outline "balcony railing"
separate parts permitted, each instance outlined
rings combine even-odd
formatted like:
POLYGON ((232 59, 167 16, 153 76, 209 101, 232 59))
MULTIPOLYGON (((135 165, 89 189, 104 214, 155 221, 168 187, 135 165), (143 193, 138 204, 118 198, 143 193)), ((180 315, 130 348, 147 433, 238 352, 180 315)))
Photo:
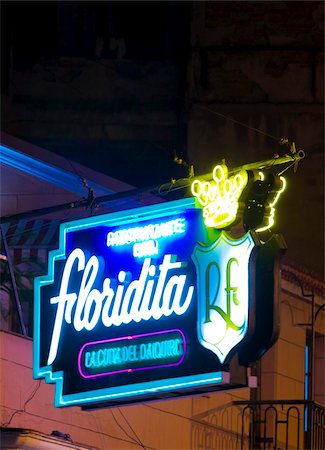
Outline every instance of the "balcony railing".
POLYGON ((236 401, 210 411, 198 417, 193 417, 192 434, 192 449, 197 450, 217 449, 229 450, 325 450, 325 408, 315 403, 301 400, 271 400, 269 401, 236 401))

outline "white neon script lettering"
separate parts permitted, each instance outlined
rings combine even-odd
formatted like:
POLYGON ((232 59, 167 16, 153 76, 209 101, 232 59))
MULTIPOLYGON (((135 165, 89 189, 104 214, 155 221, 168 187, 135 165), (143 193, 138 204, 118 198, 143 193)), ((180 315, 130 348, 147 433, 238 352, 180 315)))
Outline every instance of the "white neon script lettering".
POLYGON ((151 224, 141 227, 137 227, 125 229, 118 230, 114 232, 109 232, 107 236, 107 246, 117 246, 126 245, 131 243, 142 242, 151 240, 155 240, 177 234, 185 233, 186 227, 186 220, 183 218, 179 218, 169 221, 155 224, 151 224))
POLYGON ((145 258, 138 279, 131 281, 125 272, 121 270, 118 274, 118 284, 115 291, 111 286, 111 278, 104 278, 101 291, 93 287, 98 274, 100 263, 96 256, 91 256, 87 262, 83 251, 77 248, 69 255, 64 268, 59 295, 50 299, 50 304, 57 304, 56 314, 48 359, 48 364, 52 364, 57 355, 63 320, 68 324, 72 323, 76 331, 87 330, 93 330, 100 319, 105 327, 119 326, 123 323, 127 324, 133 321, 138 322, 152 318, 157 320, 163 316, 168 316, 174 313, 178 315, 185 313, 191 303, 194 287, 190 286, 186 289, 186 274, 176 275, 175 270, 185 267, 186 263, 176 261, 176 258, 169 254, 164 255, 163 263, 157 267, 151 264, 151 258, 145 258), (83 271, 78 293, 69 291, 69 280, 73 278, 73 273, 83 271), (157 268, 160 274, 156 277, 157 268))

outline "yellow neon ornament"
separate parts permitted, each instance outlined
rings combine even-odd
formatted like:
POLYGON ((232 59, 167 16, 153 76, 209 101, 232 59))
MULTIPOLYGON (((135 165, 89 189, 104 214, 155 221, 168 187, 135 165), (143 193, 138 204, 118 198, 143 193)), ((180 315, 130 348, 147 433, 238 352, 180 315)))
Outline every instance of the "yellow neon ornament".
POLYGON ((280 196, 285 189, 286 187, 286 180, 285 178, 281 176, 280 179, 282 183, 282 184, 279 190, 277 190, 274 197, 268 206, 270 208, 269 211, 267 219, 268 219, 268 223, 265 226, 255 230, 257 232, 261 232, 265 231, 270 228, 274 225, 274 218, 275 210, 274 206, 275 206, 280 196))
POLYGON ((239 205, 239 198, 248 181, 247 171, 243 170, 228 178, 228 167, 224 164, 220 164, 215 167, 213 171, 213 181, 205 181, 195 180, 191 186, 191 192, 198 200, 203 207, 203 215, 206 226, 219 229, 227 227, 235 221, 239 205))

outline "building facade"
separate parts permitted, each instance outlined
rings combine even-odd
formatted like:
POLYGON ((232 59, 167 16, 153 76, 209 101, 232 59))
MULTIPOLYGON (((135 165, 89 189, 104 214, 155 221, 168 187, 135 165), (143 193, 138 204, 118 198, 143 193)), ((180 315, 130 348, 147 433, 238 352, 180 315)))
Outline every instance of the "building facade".
MULTIPOLYGON (((278 341, 259 361, 247 370, 246 387, 224 391, 193 395, 189 397, 86 411, 78 407, 57 408, 53 407, 54 387, 32 377, 33 346, 31 331, 31 306, 25 293, 32 290, 29 279, 46 272, 47 252, 58 244, 56 239, 49 240, 43 236, 44 248, 41 261, 33 259, 33 241, 40 248, 40 227, 46 230, 50 222, 54 232, 62 218, 60 211, 50 214, 52 220, 34 223, 19 220, 16 228, 8 228, 5 236, 18 288, 18 304, 8 282, 1 291, 2 306, 1 359, 2 388, 1 392, 2 448, 51 448, 62 447, 106 449, 111 448, 202 449, 272 448, 273 444, 280 448, 322 448, 324 436, 324 389, 322 376, 324 364, 324 286, 322 282, 302 271, 283 263, 281 268, 280 333, 278 341), (309 435, 312 423, 313 436, 309 435)), ((43 165, 42 180, 26 172, 27 167, 20 170, 9 165, 7 160, 2 166, 3 180, 7 169, 14 183, 2 187, 2 205, 6 208, 4 217, 12 217, 10 209, 15 203, 5 201, 17 195, 20 199, 26 187, 26 179, 30 190, 35 186, 34 194, 29 192, 36 207, 35 196, 47 197, 46 206, 57 202, 49 182, 44 180, 47 166, 49 175, 54 166, 48 161, 43 165)), ((29 144, 24 151, 24 142, 3 135, 2 142, 19 145, 18 156, 32 154, 31 149, 41 157, 48 154, 29 144)), ((101 187, 111 192, 122 186, 114 184, 114 180, 101 178, 101 187)), ((89 185, 93 182, 90 175, 98 182, 96 175, 79 165, 78 169, 83 171, 89 185)), ((14 214, 31 208, 27 202, 18 209, 11 209, 14 214)), ((89 210, 81 208, 76 217, 89 217, 89 210)), ((57 167, 62 176, 70 172, 61 169, 56 158, 57 167)), ((141 197, 126 200, 130 202, 141 201, 141 197)), ((62 221, 67 220, 65 209, 62 221)), ((142 196, 142 202, 149 199, 142 196)), ((3 247, 3 259, 6 254, 3 247)))
POLYGON ((2 448, 153 449, 321 449, 325 447, 324 414, 324 245, 323 241, 324 175, 324 39, 324 3, 318 2, 219 2, 38 2, 32 5, 20 5, 20 14, 13 8, 14 2, 2 2, 4 39, 2 89, 2 144, 6 150, 1 151, 1 213, 2 219, 0 368, 1 380, 1 444, 2 448), (293 143, 307 155, 298 167, 287 170, 288 187, 278 206, 275 231, 283 234, 289 248, 281 264, 280 334, 276 343, 261 359, 247 370, 246 387, 187 397, 86 411, 77 407, 53 408, 54 386, 32 377, 32 351, 33 283, 35 276, 46 273, 48 252, 56 247, 60 222, 161 202, 161 198, 146 191, 129 193, 136 186, 162 185, 172 179, 187 178, 194 166, 195 174, 210 173, 214 165, 224 159, 232 167, 255 161, 272 160, 290 152, 293 143), (116 198, 93 207, 92 198, 114 194, 116 198), (39 208, 35 216, 22 215, 39 208), (45 20, 39 23, 35 8, 45 20), (287 137, 289 145, 279 142, 287 137), (15 278, 17 294, 11 282, 15 278), (18 30, 26 32, 23 39, 18 30))

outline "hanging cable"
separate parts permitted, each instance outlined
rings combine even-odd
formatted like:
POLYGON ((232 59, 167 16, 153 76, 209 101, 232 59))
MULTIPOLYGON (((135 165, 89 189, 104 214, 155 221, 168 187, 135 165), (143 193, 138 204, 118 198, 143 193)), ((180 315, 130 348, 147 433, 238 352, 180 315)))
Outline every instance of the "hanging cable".
POLYGON ((25 402, 22 409, 16 410, 15 410, 8 421, 4 423, 1 423, 1 426, 6 427, 8 427, 11 423, 14 417, 18 414, 25 413, 27 404, 33 399, 41 385, 41 380, 38 380, 36 386, 31 393, 25 402))
POLYGON ((270 138, 270 139, 274 140, 279 143, 280 139, 274 136, 259 129, 248 125, 231 117, 218 112, 208 107, 197 104, 194 104, 193 106, 200 109, 204 110, 224 119, 228 120, 236 124, 246 128, 250 130, 270 138))
POLYGON ((136 439, 128 433, 118 421, 116 418, 112 409, 110 409, 111 414, 116 424, 125 434, 128 437, 135 443, 141 447, 145 450, 147 450, 146 449, 140 441, 136 439))
POLYGON ((142 446, 145 450, 145 448, 139 437, 127 419, 120 408, 118 408, 118 409, 120 413, 131 430, 135 436, 138 441, 141 447, 142 446))

